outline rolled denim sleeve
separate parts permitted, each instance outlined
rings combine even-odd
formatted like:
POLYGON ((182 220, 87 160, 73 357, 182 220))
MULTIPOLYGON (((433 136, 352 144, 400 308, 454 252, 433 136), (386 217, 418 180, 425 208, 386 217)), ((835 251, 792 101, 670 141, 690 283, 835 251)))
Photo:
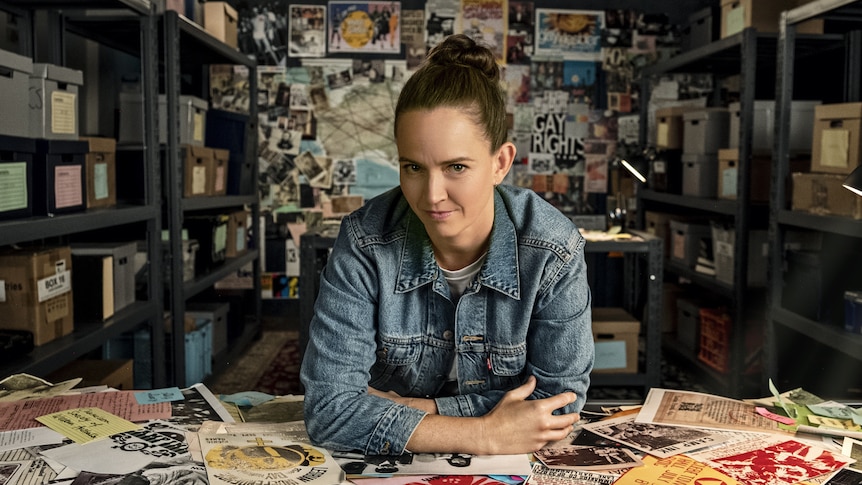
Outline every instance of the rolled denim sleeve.
POLYGON ((549 267, 544 287, 539 294, 527 338, 528 350, 527 374, 537 377, 537 386, 532 398, 545 398, 564 392, 575 392, 578 400, 559 411, 565 413, 580 412, 586 401, 586 395, 590 382, 590 373, 593 367, 595 350, 591 322, 591 297, 584 254, 585 239, 575 230, 571 243, 573 247, 569 258, 549 267))
POLYGON ((354 450, 369 454, 400 454, 425 413, 419 410, 368 394, 370 370, 375 360, 376 344, 376 326, 375 322, 378 290, 374 264, 352 239, 349 225, 344 225, 337 238, 330 258, 321 276, 320 290, 309 332, 309 342, 301 368, 301 380, 305 388, 305 422, 310 439, 316 445, 338 450, 354 450))

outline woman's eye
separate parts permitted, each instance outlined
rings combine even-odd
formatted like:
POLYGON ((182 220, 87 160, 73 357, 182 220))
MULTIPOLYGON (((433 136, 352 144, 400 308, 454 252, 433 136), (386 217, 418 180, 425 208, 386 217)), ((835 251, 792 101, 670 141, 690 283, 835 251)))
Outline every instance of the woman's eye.
POLYGON ((462 172, 468 168, 464 165, 460 164, 454 164, 452 165, 451 166, 451 170, 454 172, 458 173, 462 172))

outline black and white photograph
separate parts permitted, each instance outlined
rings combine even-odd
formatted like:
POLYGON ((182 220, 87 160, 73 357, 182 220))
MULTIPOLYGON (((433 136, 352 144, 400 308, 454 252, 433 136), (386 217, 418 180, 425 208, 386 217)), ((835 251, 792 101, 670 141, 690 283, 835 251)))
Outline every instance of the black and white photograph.
POLYGON ((326 50, 326 7, 319 5, 289 5, 290 20, 289 29, 289 57, 324 57, 326 50))
POLYGON ((332 172, 332 184, 337 186, 354 185, 356 182, 356 172, 357 168, 355 159, 349 158, 351 159, 337 159, 333 161, 332 172))
POLYGON ((620 418, 616 418, 585 424, 583 428, 595 434, 620 443, 624 445, 660 458, 664 458, 728 441, 731 437, 730 435, 698 428, 661 425, 650 423, 635 423, 635 416, 625 416, 620 418))
POLYGON ((607 470, 617 470, 643 465, 642 461, 628 449, 613 447, 583 447, 567 446, 558 448, 547 448, 534 452, 534 456, 547 467, 553 469, 607 470))
POLYGON ((238 41, 241 46, 241 51, 252 54, 258 65, 276 65, 285 66, 288 52, 288 13, 285 8, 286 4, 275 0, 255 2, 250 9, 241 9, 238 28, 238 41))

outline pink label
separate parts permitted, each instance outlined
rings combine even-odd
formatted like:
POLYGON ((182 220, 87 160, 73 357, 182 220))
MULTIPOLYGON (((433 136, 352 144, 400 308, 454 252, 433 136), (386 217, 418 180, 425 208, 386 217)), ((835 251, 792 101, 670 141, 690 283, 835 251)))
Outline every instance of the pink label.
POLYGON ((54 183, 55 207, 59 209, 69 207, 78 206, 83 204, 83 187, 81 181, 82 169, 82 165, 61 165, 55 167, 54 174, 54 183))

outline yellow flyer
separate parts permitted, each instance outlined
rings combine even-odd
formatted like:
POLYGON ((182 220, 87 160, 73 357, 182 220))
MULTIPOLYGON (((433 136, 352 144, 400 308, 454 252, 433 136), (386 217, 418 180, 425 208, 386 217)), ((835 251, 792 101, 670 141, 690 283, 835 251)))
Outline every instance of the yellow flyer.
POLYGON ((79 408, 62 411, 37 417, 36 420, 53 430, 80 444, 96 440, 118 433, 139 429, 138 425, 96 407, 79 408))
POLYGON ((665 485, 669 483, 708 483, 712 485, 741 485, 738 481, 685 455, 677 455, 662 459, 658 459, 650 455, 646 455, 641 459, 645 465, 628 469, 614 484, 665 485))

